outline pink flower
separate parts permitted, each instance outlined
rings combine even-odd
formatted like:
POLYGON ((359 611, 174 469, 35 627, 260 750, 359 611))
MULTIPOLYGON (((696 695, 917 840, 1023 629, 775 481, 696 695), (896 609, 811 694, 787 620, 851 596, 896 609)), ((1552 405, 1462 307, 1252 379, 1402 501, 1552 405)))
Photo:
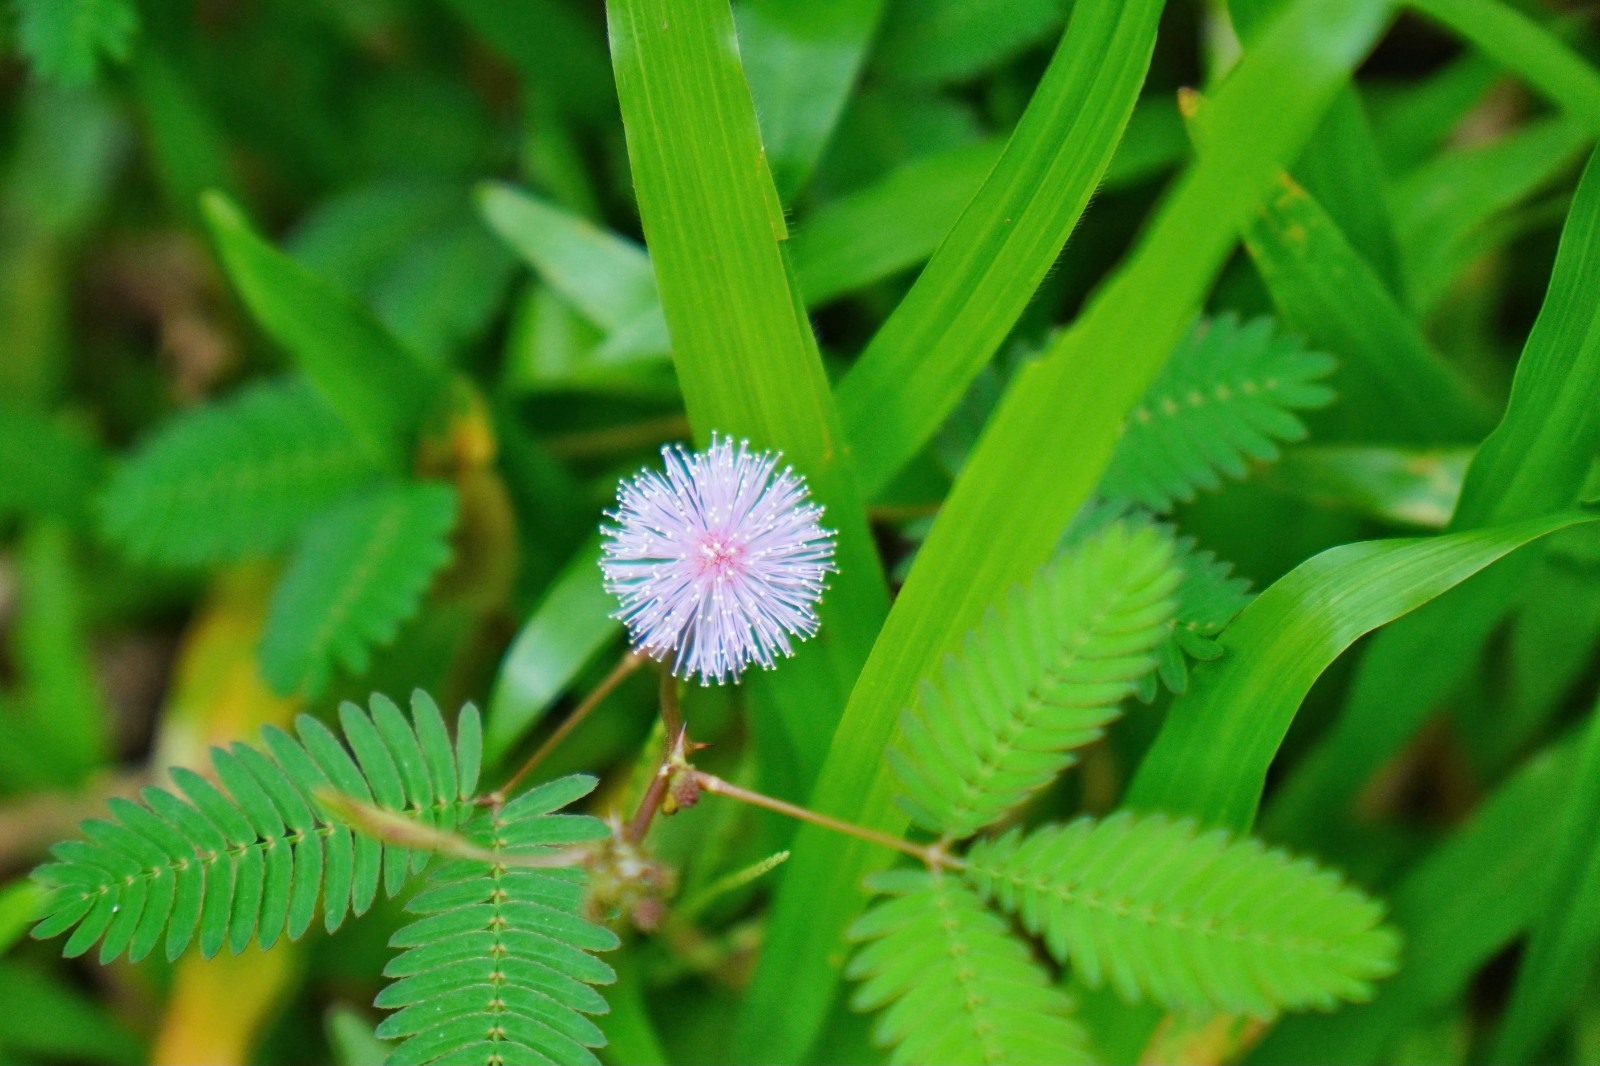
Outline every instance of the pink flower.
POLYGON ((710 448, 698 453, 677 445, 663 448, 666 473, 648 469, 619 484, 617 510, 606 513, 617 525, 602 525, 605 542, 600 565, 609 591, 618 597, 622 608, 614 615, 625 623, 634 648, 660 661, 675 652, 674 673, 685 678, 698 674, 703 684, 736 680, 752 661, 770 669, 778 654, 793 655, 791 639, 813 636, 819 624, 815 609, 833 566, 834 532, 818 525, 824 509, 811 501, 804 479, 787 467, 777 471, 778 454, 750 451, 748 444, 713 435, 710 448))

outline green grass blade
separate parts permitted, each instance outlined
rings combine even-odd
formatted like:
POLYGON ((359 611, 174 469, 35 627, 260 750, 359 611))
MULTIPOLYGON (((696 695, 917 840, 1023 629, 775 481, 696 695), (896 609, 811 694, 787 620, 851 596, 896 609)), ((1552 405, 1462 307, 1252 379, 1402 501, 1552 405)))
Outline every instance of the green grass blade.
POLYGON ((1387 198, 1388 182, 1380 152, 1355 83, 1339 94, 1303 156, 1293 168, 1297 179, 1321 202, 1353 245, 1390 290, 1400 296, 1405 294, 1397 237, 1387 198))
POLYGON ((1591 126, 1570 117, 1560 116, 1530 122, 1487 145, 1477 145, 1441 154, 1410 172, 1394 189, 1396 225, 1406 249, 1407 271, 1414 305, 1424 314, 1437 307, 1459 275, 1483 253, 1485 236, 1494 232, 1490 224, 1541 190, 1568 179, 1596 134, 1591 126))
MULTIPOLYGON (((1395 295, 1402 295, 1399 251, 1387 203, 1385 166, 1355 82, 1337 94, 1322 122, 1293 169, 1294 177, 1323 205, 1356 250, 1395 295)), ((1263 25, 1280 0, 1230 0, 1227 7, 1236 30, 1248 50, 1258 28, 1263 25)))
POLYGON ((240 183, 228 156, 227 143, 210 99, 194 83, 191 69, 174 56, 165 55, 156 41, 143 42, 132 62, 130 83, 145 126, 151 167, 171 207, 189 223, 198 226, 201 195, 205 190, 215 188, 237 197, 240 183))
POLYGON ((42 905, 46 902, 47 894, 43 887, 33 880, 19 880, 10 882, 0 889, 0 954, 6 952, 24 936, 29 926, 35 922, 42 905))
POLYGON ((1530 552, 1512 557, 1441 595, 1378 634, 1364 652, 1339 715, 1275 793, 1262 819, 1275 839, 1310 847, 1331 826, 1345 818, 1356 795, 1379 768, 1412 737, 1430 712, 1439 708, 1468 665, 1475 661, 1498 624, 1518 598, 1537 559, 1530 552))
POLYGON ((1404 938, 1400 970, 1379 984, 1373 1001, 1329 1015, 1304 1015, 1283 1019, 1247 1060, 1254 1063, 1341 1063, 1382 1061, 1394 1041, 1410 1027, 1462 995, 1482 965, 1502 949, 1538 914, 1543 895, 1529 887, 1546 882, 1549 856, 1557 841, 1557 824, 1548 816, 1570 792, 1577 753, 1569 742, 1532 760, 1484 802, 1469 820, 1405 875, 1389 896, 1392 920, 1404 938))
POLYGON ((815 306, 925 261, 950 231, 998 160, 1003 146, 998 140, 983 140, 915 158, 870 185, 825 204, 798 223, 790 247, 795 273, 808 305, 815 306))
POLYGON ((373 455, 399 470, 408 465, 414 435, 441 389, 443 376, 402 345, 355 300, 263 240, 253 230, 238 207, 221 194, 213 192, 203 197, 202 210, 226 271, 254 318, 289 354, 373 455))
POLYGON ((1374 134, 1391 174, 1401 174, 1423 164, 1445 144, 1468 111, 1477 104, 1501 75, 1498 65, 1480 52, 1466 51, 1427 76, 1415 82, 1402 93, 1384 98, 1373 109, 1374 134))
POLYGON ((887 608, 887 591, 811 326, 792 287, 780 241, 786 237, 784 218, 763 158, 755 114, 736 48, 731 13, 725 0, 613 0, 608 6, 613 56, 638 204, 671 335, 679 382, 697 437, 703 442, 716 430, 782 450, 804 476, 839 534, 836 561, 840 572, 821 605, 821 634, 784 667, 783 684, 764 688, 788 727, 806 781, 815 775, 838 715, 887 608))
POLYGON ((1600 132, 1600 72, 1537 22, 1501 0, 1405 0, 1408 7, 1444 25, 1526 80, 1534 89, 1600 132))
POLYGON ((874 49, 872 64, 873 74, 894 85, 922 86, 970 80, 996 68, 1059 31, 1070 6, 1055 0, 920 0, 915 4, 893 4, 874 49))
POLYGON ((1388 525, 1437 530, 1448 524, 1473 449, 1465 445, 1441 449, 1396 448, 1378 445, 1306 445, 1287 453, 1264 477, 1277 490, 1297 495, 1306 500, 1356 513, 1388 525))
MULTIPOLYGON (((1316 1, 1291 7, 1220 89, 1211 105, 1216 150, 1183 177, 1127 264, 1050 354, 1025 369, 1009 390, 926 542, 855 690, 811 806, 892 832, 907 824, 893 803, 894 786, 881 761, 901 707, 988 606, 1047 558, 1065 525, 1089 495, 1109 459, 1124 419, 1196 312, 1249 212, 1309 134, 1325 104, 1383 28, 1388 4, 1316 1), (1262 121, 1262 99, 1273 99, 1272 121, 1262 121)), ((876 849, 805 828, 798 833, 760 965, 742 1019, 736 1056, 746 1061, 785 1061, 802 1056, 822 1023, 838 973, 839 937, 860 904, 859 879, 884 861, 876 849)))
POLYGON ((1350 244, 1321 206, 1300 186, 1286 178, 1245 232, 1248 250, 1286 321, 1305 335, 1311 344, 1338 357, 1341 365, 1332 382, 1343 403, 1331 413, 1340 416, 1344 434, 1388 442, 1424 443, 1478 439, 1493 417, 1488 406, 1438 354, 1371 267, 1350 244))
POLYGON ((593 538, 561 571, 516 637, 501 664, 489 704, 485 742, 485 758, 492 765, 534 727, 587 663, 622 633, 622 624, 611 617, 617 602, 605 589, 599 567, 599 537, 593 538))
POLYGON ((1547 295, 1519 362, 1506 414, 1470 464, 1452 526, 1463 528, 1528 516, 1568 505, 1578 494, 1600 440, 1600 332, 1600 156, 1598 152, 1588 163, 1565 224, 1547 295))
POLYGON ((1548 861, 1553 877, 1551 889, 1533 923, 1528 945, 1520 963, 1510 1005, 1496 1038, 1491 1062, 1532 1062, 1561 1016, 1573 1006, 1589 974, 1600 940, 1600 706, 1590 715, 1579 756, 1548 861))
POLYGON ((877 493, 932 435, 1006 337, 1063 247, 1107 166, 1130 115, 1147 71, 1162 0, 1092 0, 1078 4, 1057 52, 993 172, 905 297, 839 385, 839 405, 856 451, 859 481, 869 497, 877 493))
POLYGON ((654 273, 648 256, 639 245, 606 231, 575 214, 501 183, 487 183, 478 190, 478 206, 491 228, 512 248, 537 269, 546 282, 576 309, 605 332, 615 332, 659 304, 654 273))
MULTIPOLYGON (((1450 528, 1463 529, 1527 518, 1568 506, 1578 498, 1600 440, 1600 410, 1592 400, 1600 386, 1600 255, 1595 252, 1600 234, 1600 164, 1591 160, 1576 193, 1562 236, 1545 301, 1519 361, 1506 414, 1471 462, 1450 528)), ((1290 839, 1306 840, 1314 821, 1344 809, 1370 773, 1411 736, 1485 644, 1497 620, 1515 603, 1522 578, 1515 560, 1474 581, 1380 634, 1365 652, 1347 704, 1329 732, 1286 784, 1271 824, 1290 839)))
MULTIPOLYGON (((1336 435, 1412 443, 1478 439, 1488 428, 1490 409, 1437 353, 1388 286, 1319 203, 1300 184, 1281 174, 1277 188, 1243 232, 1252 259, 1285 320, 1314 346, 1335 355, 1341 361, 1332 383, 1342 402, 1323 420, 1337 423, 1336 435)), ((1209 150, 1206 110, 1190 120, 1201 152, 1209 150)))
POLYGON ((1269 766, 1304 697, 1320 674, 1360 636, 1422 605, 1512 551, 1548 533, 1596 518, 1577 511, 1441 537, 1361 542, 1333 548, 1307 561, 1264 591, 1218 639, 1226 650, 1221 660, 1195 668, 1190 692, 1172 705, 1127 794, 1126 804, 1133 809, 1192 815, 1203 822, 1242 831, 1252 824, 1269 766))
POLYGON ((778 191, 789 201, 800 190, 817 164, 854 85, 885 6, 885 0, 807 0, 806 4, 785 0, 746 0, 738 9, 739 50, 758 111, 767 158, 778 191))
POLYGON ((94 996, 36 966, 26 965, 19 959, 0 960, 0 995, 7 1007, 0 1015, 0 1046, 5 1047, 7 1057, 20 1061, 79 1061, 113 1063, 135 1063, 148 1060, 148 1048, 145 1041, 128 1029, 94 996))

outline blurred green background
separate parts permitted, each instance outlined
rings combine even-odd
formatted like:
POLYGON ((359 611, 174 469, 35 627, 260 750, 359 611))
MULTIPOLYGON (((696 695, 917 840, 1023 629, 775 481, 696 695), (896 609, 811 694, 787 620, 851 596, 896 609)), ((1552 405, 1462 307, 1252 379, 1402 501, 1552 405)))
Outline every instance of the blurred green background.
MULTIPOLYGON (((557 713, 607 673, 623 645, 594 571, 595 529, 617 480, 690 432, 633 195, 601 4, 575 0, 9 0, 0 19, 0 1061, 368 1062, 374 996, 399 908, 386 903, 339 934, 228 958, 99 966, 24 937, 36 900, 24 874, 105 800, 303 709, 326 715, 341 699, 426 688, 447 708, 471 699, 487 709, 491 759, 527 751, 557 713), (343 403, 316 398, 294 374, 351 349, 373 354, 343 403), (389 418, 362 390, 420 399, 389 418), (373 530, 390 520, 401 532, 374 548, 373 530)), ((1068 0, 889 0, 843 94, 806 94, 806 65, 849 27, 807 26, 779 2, 734 3, 790 240, 786 243, 830 373, 837 379, 891 312, 989 171, 1035 89, 1070 13, 1068 0), (790 34, 820 47, 785 53, 790 34)), ((1497 410, 1544 292, 1576 176, 1600 126, 1548 103, 1495 62, 1431 23, 1405 14, 1382 40, 1330 123, 1355 123, 1362 157, 1323 152, 1298 169, 1417 328, 1497 410)), ((1524 570, 1511 607, 1483 613, 1480 654, 1431 701, 1440 714, 1405 749, 1343 784, 1375 825, 1320 827, 1316 850, 1383 887, 1534 753, 1564 734, 1593 698, 1600 633, 1600 538, 1589 528, 1562 534, 1524 570)), ((1164 14, 1149 80, 1091 207, 996 357, 934 439, 870 502, 877 547, 898 582, 1013 370, 1070 321, 1130 245, 1190 149, 1175 99, 1179 87, 1210 85, 1240 49, 1220 5, 1175 1, 1164 14)), ((1397 441, 1371 429, 1388 415, 1348 403, 1309 418, 1313 439, 1275 465, 1176 506, 1177 525, 1262 588, 1323 548, 1356 539, 1442 528, 1481 430, 1397 441)), ((727 1006, 743 988, 757 935, 749 891, 715 915, 710 943, 670 943, 615 994, 650 1001, 674 1055, 690 1062, 727 1056, 727 1006)), ((1398 1061, 1460 1060, 1505 998, 1512 953, 1497 943, 1450 998, 1418 1009, 1389 1053, 1398 1061)), ((777 850, 788 829, 736 810, 667 830, 661 847, 692 889, 777 850)), ((547 767, 605 772, 618 790, 649 739, 654 683, 638 676, 547 767)), ((694 693, 694 718, 727 773, 783 746, 739 712, 741 692, 694 693)), ((1249 318, 1275 312, 1274 295, 1242 249, 1229 260, 1209 306, 1249 318)), ((1306 753, 1345 695, 1351 667, 1340 661, 1311 693, 1283 759, 1306 753)), ((1516 5, 1593 62, 1595 4, 1516 5)), ((1562 1056, 1600 1062, 1600 996, 1590 996, 1559 1046, 1562 1056)), ((841 1059, 863 1054, 865 1022, 843 1014, 827 1045, 841 1059)), ((1130 766, 1157 723, 1136 713, 1111 760, 1130 766)), ((769 757, 759 774, 778 793, 798 772, 769 757)))

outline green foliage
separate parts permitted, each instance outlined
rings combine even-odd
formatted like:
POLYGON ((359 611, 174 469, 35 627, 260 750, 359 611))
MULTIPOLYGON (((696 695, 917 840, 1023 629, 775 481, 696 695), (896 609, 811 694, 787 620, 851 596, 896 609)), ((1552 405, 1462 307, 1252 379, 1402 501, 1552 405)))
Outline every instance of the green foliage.
POLYGON ((1333 384, 1346 402, 1328 418, 1349 434, 1390 443, 1470 439, 1487 427, 1490 409, 1481 396, 1436 349, 1402 303, 1355 247, 1323 206, 1292 180, 1285 177, 1245 232, 1247 248, 1285 322, 1314 345, 1338 357, 1340 364, 1333 384))
POLYGON ((1147 703, 1155 697, 1157 677, 1173 694, 1181 695, 1188 690, 1189 676, 1188 659, 1209 662, 1221 657, 1225 649, 1215 638, 1252 600, 1248 580, 1233 574, 1232 564, 1218 558, 1210 551, 1198 548, 1193 538, 1181 537, 1176 540, 1176 564, 1181 576, 1175 595, 1177 603, 1170 637, 1157 647, 1157 672, 1141 679, 1136 692, 1147 703))
POLYGON ((0 520, 19 514, 77 518, 85 511, 85 501, 94 493, 107 460, 99 445, 74 426, 32 411, 0 404, 0 520))
POLYGON ((202 1060, 396 1062, 1369 1061, 1594 1060, 1597 1012, 1581 1000, 1600 935, 1600 720, 1592 716, 1600 621, 1593 508, 1600 491, 1600 168, 1575 174, 1600 129, 1596 27, 1524 0, 566 0, 201 4, 180 0, 0 0, 0 340, 0 865, 46 861, 40 877, 0 887, 0 1061, 202 1060), (594 558, 617 476, 715 430, 785 453, 841 535, 816 637, 735 688, 663 687, 631 656, 594 558), (439 714, 336 706, 347 692, 420 690, 488 701, 451 736, 439 714), (98 792, 120 797, 50 859, 40 828, 98 792), (657 695, 677 694, 690 734, 664 775, 657 695), (242 957, 127 973, 126 960, 196 944, 242 957), (535 790, 480 793, 535 750, 545 777, 591 771, 535 790), (15 941, 53 923, 76 960, 15 941), (249 738, 301 708, 329 725, 249 738), (798 829, 735 800, 829 816, 798 829), (871 1017, 836 1023, 842 977, 871 1017), (1381 907, 1323 870, 1384 889, 1381 907))
MULTIPOLYGON (((1111 985, 1128 1000, 1149 997, 1167 1008, 1240 1012, 1266 1017, 1279 1011, 1367 998, 1371 981, 1392 970, 1397 944, 1379 905, 1312 865, 1185 821, 1121 814, 1100 823, 1090 819, 979 841, 943 875, 897 871, 875 875, 868 886, 896 897, 871 909, 849 929, 851 938, 874 940, 851 962, 850 976, 866 979, 853 1001, 858 1008, 885 1007, 876 1029, 879 1042, 895 1045, 895 1061, 1071 1061, 1088 1056, 1076 1025, 1064 1020, 1070 1001, 1046 984, 1027 951, 981 903, 988 900, 1017 915, 1087 986, 1111 985), (966 877, 983 900, 955 882, 966 877)), ((1116 521, 1090 534, 983 620, 903 719, 902 736, 887 756, 906 793, 900 799, 914 823, 952 841, 972 836, 1048 785, 1071 762, 1071 750, 1097 739, 1121 700, 1136 690, 1153 692, 1157 671, 1181 671, 1185 651, 1214 659, 1223 649, 1210 638, 1244 605, 1244 583, 1188 540, 1176 545, 1153 524, 1116 521)))
POLYGON ((818 345, 794 287, 783 245, 788 226, 763 153, 755 108, 741 63, 732 10, 721 3, 675 2, 667 12, 652 0, 615 0, 607 5, 609 39, 639 212, 672 342, 674 368, 695 438, 703 444, 715 430, 784 451, 786 460, 803 472, 837 532, 836 574, 817 614, 831 638, 794 660, 781 685, 759 686, 754 701, 782 721, 791 745, 783 755, 809 785, 829 749, 829 720, 839 716, 888 609, 888 592, 849 454, 839 444, 845 437, 818 345), (717 254, 707 257, 703 241, 707 222, 717 231, 717 254))
POLYGON ((239 207, 220 193, 210 192, 202 200, 202 211, 227 273, 259 324, 288 352, 302 372, 373 459, 391 470, 402 470, 420 428, 440 394, 442 383, 438 370, 406 347, 348 294, 263 240, 252 228, 239 207))
MULTIPOLYGON (((416 1066, 436 1062, 527 1062, 598 1063, 590 1049, 604 1045, 605 1037, 584 1015, 605 1013, 607 1003, 590 985, 614 982, 614 972, 590 953, 618 947, 616 935, 580 916, 584 892, 583 875, 570 869, 509 868, 501 863, 462 859, 445 862, 430 875, 428 887, 406 905, 418 917, 395 934, 390 946, 403 949, 384 972, 395 981, 378 994, 377 1006, 398 1010, 379 1026, 376 1036, 402 1040, 387 1059, 394 1066, 416 1066)), ((593 817, 552 813, 584 797, 596 783, 592 777, 570 776, 528 791, 497 811, 484 811, 463 828, 467 836, 499 855, 532 858, 608 836, 606 824, 593 817)))
POLYGON ((893 869, 872 876, 867 887, 886 896, 856 921, 847 935, 867 942, 851 959, 846 975, 861 981, 850 1002, 858 1010, 885 1008, 874 1025, 875 1040, 893 1047, 894 1063, 1050 1064, 1092 1062, 1083 1030, 1071 1017, 1072 1003, 1028 950, 955 874, 893 869))
POLYGON ((19 44, 38 74, 66 85, 81 85, 93 79, 105 59, 120 61, 128 59, 139 25, 138 13, 132 0, 12 0, 17 12, 19 44))
POLYGON ((595 371, 633 360, 659 358, 667 353, 669 341, 651 262, 642 247, 619 236, 600 230, 587 220, 505 185, 489 184, 480 190, 477 201, 486 221, 507 244, 532 265, 551 288, 606 335, 594 352, 595 371))
POLYGON ((1202 833, 1189 821, 1121 813, 1101 822, 1086 818, 1026 834, 1018 830, 972 847, 965 872, 985 898, 1018 915, 1028 929, 1042 936, 1051 953, 1092 986, 1108 983, 1127 999, 1149 997, 1167 1006, 1246 1013, 1265 1018, 1284 1008, 1332 1007, 1340 1000, 1361 1000, 1371 995, 1371 982, 1393 970, 1399 942, 1381 923, 1381 906, 1315 865, 1216 830, 1202 833))
MULTIPOLYGON (((1162 4, 1157 0, 1085 6, 1078 9, 998 161, 906 296, 882 324, 838 387, 840 409, 851 443, 858 449, 857 472, 870 493, 882 490, 933 434, 1011 331, 1081 217, 1129 121, 1150 58, 1162 4)), ((956 17, 971 5, 940 4, 936 14, 956 17)), ((904 26, 927 25, 917 12, 904 26)))
POLYGON ((1279 333, 1267 317, 1242 324, 1235 316, 1225 315, 1197 324, 1175 349, 1142 401, 1129 415, 1127 426, 1099 487, 1108 498, 1130 501, 1159 512, 1169 510, 1176 501, 1190 501, 1198 491, 1219 489, 1223 477, 1244 478, 1250 461, 1266 462, 1277 458, 1279 442, 1303 440, 1308 430, 1293 412, 1331 404, 1334 393, 1320 382, 1334 369, 1330 357, 1306 350, 1296 338, 1279 333))
POLYGON ((1530 924, 1530 934, 1511 1000, 1495 1041, 1495 1062, 1531 1061, 1551 1035, 1561 1015, 1577 1001, 1600 940, 1600 842, 1600 711, 1597 707, 1584 726, 1573 785, 1560 818, 1556 820, 1555 845, 1551 850, 1551 878, 1542 911, 1530 924))
POLYGON ((135 558, 155 562, 192 565, 271 554, 286 548, 327 503, 373 477, 378 470, 332 411, 302 379, 284 378, 250 385, 224 400, 205 404, 172 421, 117 468, 99 503, 104 534, 135 558))
POLYGON ((195 940, 206 958, 226 947, 238 954, 254 939, 264 948, 303 936, 319 913, 329 931, 370 908, 382 879, 388 896, 400 889, 413 856, 402 847, 353 832, 326 813, 317 797, 328 790, 449 830, 472 810, 480 742, 476 709, 465 707, 454 749, 434 701, 419 691, 413 696, 411 722, 385 697, 373 696, 370 715, 347 703, 340 710, 348 747, 315 718, 300 716, 296 738, 268 726, 261 748, 242 744, 212 749, 212 767, 223 788, 190 769, 174 768, 171 776, 182 796, 157 786, 143 788, 139 801, 110 799, 110 817, 84 821, 86 839, 61 843, 34 876, 53 893, 32 935, 43 939, 73 930, 62 951, 69 956, 83 955, 98 941, 102 963, 126 953, 135 962, 164 942, 166 958, 177 959, 195 940))
POLYGON ((901 802, 916 824, 933 831, 963 838, 998 820, 1073 762, 1073 750, 1093 742, 1118 712, 1118 704, 1155 665, 1155 652, 1173 623, 1174 593, 1180 582, 1168 540, 1154 528, 1116 524, 1071 550, 989 613, 968 636, 958 657, 948 661, 938 680, 923 683, 916 706, 903 715, 901 741, 887 755, 904 789, 901 802))
POLYGON ((543 599, 537 604, 505 655, 498 683, 487 708, 486 749, 498 757, 546 713, 557 697, 571 685, 578 672, 621 633, 621 622, 612 617, 614 601, 606 591, 599 569, 599 545, 597 536, 586 543, 552 581, 543 599))
POLYGON ((349 498, 323 512, 309 525, 272 597, 260 651, 263 676, 280 692, 304 691, 313 695, 321 692, 337 667, 358 674, 367 667, 372 649, 392 642, 401 624, 414 615, 433 578, 451 557, 449 536, 457 517, 456 494, 450 486, 433 482, 395 483, 379 486, 349 498))
MULTIPOLYGON (((1202 157, 1161 201, 1125 262, 1093 294, 1081 315, 1052 348, 1018 375, 973 449, 894 605, 832 741, 816 793, 834 814, 894 831, 906 823, 895 809, 895 784, 881 764, 899 710, 911 701, 916 685, 956 647, 984 607, 1042 563, 1098 481, 1124 420, 1197 313, 1243 224, 1268 189, 1275 169, 1297 155, 1310 136, 1328 100, 1384 29, 1389 6, 1379 0, 1288 5, 1225 80, 1212 102, 1213 130, 1227 130, 1227 144, 1202 157), (1271 99, 1270 121, 1263 121, 1262 101, 1271 99)), ((751 1047, 770 1041, 781 1056, 801 1056, 825 1015, 835 971, 828 953, 857 908, 854 886, 882 860, 867 851, 841 852, 821 829, 798 833, 745 1014, 751 1047)), ((882 396, 877 416, 909 398, 921 370, 906 370, 882 396)))
MULTIPOLYGON (((1355 542, 1334 547, 1304 562, 1260 594, 1228 629, 1222 640, 1226 653, 1204 679, 1171 707, 1154 743, 1141 762, 1125 801, 1134 807, 1194 815, 1206 822, 1244 831, 1252 822, 1271 766, 1297 709, 1326 667, 1363 634, 1438 598, 1497 560, 1559 529, 1594 520, 1596 516, 1568 511, 1533 520, 1431 538, 1355 542)), ((1393 682, 1407 685, 1426 665, 1410 661, 1393 682)))
POLYGON ((0 995, 8 1008, 0 1014, 0 1047, 6 1048, 7 1056, 22 1061, 69 1060, 123 1064, 142 1063, 140 1041, 125 1023, 108 1014, 89 994, 64 979, 42 974, 14 959, 0 960, 0 995))
POLYGON ((971 0, 925 0, 893 4, 873 58, 873 70, 887 78, 911 83, 968 77, 1012 56, 1061 27, 1068 6, 1060 0, 1026 0, 1020 3, 971 0))

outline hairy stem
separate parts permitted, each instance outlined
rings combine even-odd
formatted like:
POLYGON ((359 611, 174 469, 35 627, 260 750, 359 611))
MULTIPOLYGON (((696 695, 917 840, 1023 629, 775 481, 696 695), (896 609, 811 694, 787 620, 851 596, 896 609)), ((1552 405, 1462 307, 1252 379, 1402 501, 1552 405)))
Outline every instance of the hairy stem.
POLYGON ((636 844, 642 841, 665 798, 675 766, 685 764, 685 754, 688 748, 687 731, 683 721, 676 678, 669 667, 663 665, 660 682, 660 711, 665 737, 661 755, 655 772, 638 808, 626 827, 625 840, 636 844))
POLYGON ((488 797, 496 807, 502 805, 515 786, 566 739, 590 714, 596 707, 648 658, 630 649, 606 677, 590 692, 561 724, 511 777, 488 797))
POLYGON ((685 733, 677 681, 669 666, 663 665, 661 670, 660 689, 660 710, 667 737, 667 755, 671 755, 674 739, 685 733))
MULTIPOLYGON (((647 833, 666 795, 671 769, 669 761, 664 758, 653 777, 638 807, 625 830, 624 838, 628 843, 639 844, 647 833)), ((671 750, 672 742, 669 737, 667 751, 671 750)))
POLYGON ((929 845, 917 845, 896 836, 835 818, 737 785, 705 772, 693 770, 694 779, 702 790, 722 795, 862 839, 913 856, 932 868, 963 868, 966 862, 947 853, 942 842, 929 845))

